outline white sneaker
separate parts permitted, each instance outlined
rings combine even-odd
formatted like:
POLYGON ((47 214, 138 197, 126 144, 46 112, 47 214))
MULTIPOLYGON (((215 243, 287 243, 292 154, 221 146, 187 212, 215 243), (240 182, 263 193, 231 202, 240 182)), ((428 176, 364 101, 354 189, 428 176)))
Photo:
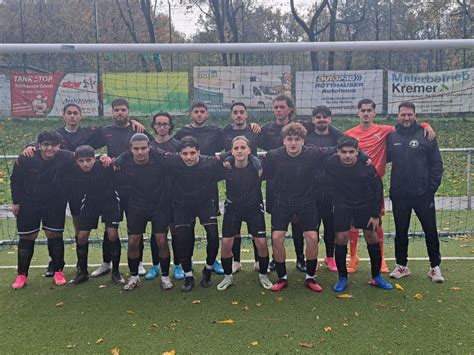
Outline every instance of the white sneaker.
POLYGON ((431 268, 429 272, 428 271, 428 276, 430 277, 433 282, 440 283, 444 282, 445 280, 441 273, 440 267, 438 266, 431 268))
POLYGON ((169 276, 162 276, 161 279, 161 286, 163 290, 169 290, 173 288, 173 285, 171 281, 169 276))
POLYGON ((411 272, 408 267, 397 264, 395 268, 389 275, 390 278, 399 279, 403 277, 408 276, 412 273, 411 272))
POLYGON ((131 276, 126 284, 123 289, 126 291, 131 291, 138 287, 140 284, 140 280, 139 276, 131 276))
POLYGON ((91 273, 92 278, 93 277, 97 277, 105 274, 111 271, 111 263, 109 263, 103 262, 96 270, 91 273))
POLYGON ((217 285, 217 290, 221 291, 226 289, 232 285, 233 283, 233 276, 231 275, 225 275, 223 280, 217 285))
POLYGON ((259 272, 260 266, 259 268, 259 263, 260 262, 256 261, 254 263, 254 271, 259 272))
POLYGON ((240 262, 238 262, 234 261, 232 265, 232 273, 234 274, 242 270, 242 266, 240 262))
POLYGON ((141 263, 140 261, 138 270, 139 276, 143 276, 146 275, 147 271, 146 270, 144 267, 142 261, 141 263))
POLYGON ((269 279, 267 275, 259 274, 259 281, 262 287, 266 289, 272 289, 270 288, 274 285, 273 284, 269 279))

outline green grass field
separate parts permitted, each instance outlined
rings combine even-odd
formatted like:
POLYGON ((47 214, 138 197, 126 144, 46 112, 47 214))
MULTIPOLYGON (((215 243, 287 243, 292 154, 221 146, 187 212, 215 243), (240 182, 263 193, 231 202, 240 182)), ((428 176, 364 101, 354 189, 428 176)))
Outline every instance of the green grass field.
MULTIPOLYGON (((368 286, 369 266, 367 261, 362 262, 358 272, 350 276, 351 283, 347 293, 352 295, 352 299, 337 298, 330 288, 337 276, 322 266, 318 274, 319 281, 325 289, 322 294, 313 294, 303 286, 304 275, 295 270, 293 262, 288 264, 290 287, 277 294, 262 289, 257 282, 257 275, 249 263, 244 264, 244 271, 235 276, 235 285, 225 291, 216 291, 215 286, 222 277, 213 275, 213 288, 203 290, 198 284, 190 294, 182 294, 178 288, 180 281, 172 291, 159 290, 157 281, 143 281, 142 286, 129 294, 109 282, 109 277, 105 276, 75 287, 70 286, 54 287, 51 280, 42 277, 43 268, 32 268, 27 288, 16 292, 9 287, 15 276, 14 269, 2 269, 0 273, 0 302, 2 353, 61 353, 85 353, 110 354, 114 348, 122 354, 141 353, 159 354, 174 350, 178 354, 263 353, 267 354, 304 353, 320 352, 325 353, 472 353, 474 332, 473 319, 474 284, 471 278, 474 260, 445 260, 441 265, 447 281, 443 284, 434 284, 425 276, 429 266, 427 261, 411 261, 412 276, 397 281, 404 290, 384 291, 368 286)), ((474 257, 474 238, 443 238, 441 246, 443 256, 474 257)), ((14 265, 16 260, 16 248, 10 245, 0 250, 0 265, 14 265)), ((426 256, 424 241, 415 237, 410 243, 410 257, 426 256)), ((45 265, 47 255, 45 246, 37 246, 33 266, 45 265)), ((74 264, 74 245, 67 245, 66 256, 68 263, 74 264)), ((90 263, 99 263, 100 249, 92 246, 90 263)), ((246 240, 241 258, 249 260, 254 257, 246 240)), ((204 245, 198 245, 194 260, 203 261, 204 245)), ((386 255, 393 255, 393 240, 387 239, 386 255)), ((361 257, 367 257, 365 243, 361 242, 359 248, 361 257)), ((65 273, 68 278, 73 275, 73 268, 68 268, 65 273)), ((196 265, 196 276, 200 276, 201 265, 196 265)), ((291 241, 287 241, 287 250, 292 251, 291 241)), ((144 253, 149 261, 149 248, 144 253)), ((277 275, 271 274, 274 281, 277 275)))

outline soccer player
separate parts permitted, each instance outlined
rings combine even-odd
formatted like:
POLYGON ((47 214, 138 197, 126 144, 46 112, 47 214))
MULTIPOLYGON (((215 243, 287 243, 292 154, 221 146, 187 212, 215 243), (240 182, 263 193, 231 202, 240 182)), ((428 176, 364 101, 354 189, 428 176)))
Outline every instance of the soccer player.
MULTIPOLYGON (((367 153, 372 161, 380 178, 383 178, 385 173, 386 157, 386 148, 387 136, 396 129, 394 126, 382 125, 374 123, 374 119, 376 115, 376 104, 370 99, 363 99, 358 102, 358 110, 357 114, 360 120, 360 125, 346 131, 345 134, 358 140, 360 149, 367 153)), ((359 231, 353 228, 350 233, 350 260, 348 266, 348 273, 356 272, 359 261, 357 254, 357 247, 359 236, 359 231)), ((381 248, 382 258, 382 264, 381 268, 382 272, 390 272, 384 258, 384 233, 381 225, 377 232, 381 248)), ((434 139, 434 132, 429 124, 422 124, 428 139, 434 139)), ((381 213, 384 214, 384 209, 382 208, 381 213)))
POLYGON ((425 240, 431 266, 428 275, 433 282, 443 282, 444 280, 439 266, 441 262, 440 248, 437 229, 434 196, 441 182, 443 171, 443 164, 441 156, 436 140, 429 141, 424 135, 423 129, 416 121, 415 105, 410 102, 402 102, 398 109, 398 124, 395 131, 388 136, 387 145, 387 161, 392 162, 390 189, 390 196, 393 206, 393 214, 396 228, 395 245, 396 266, 389 276, 393 278, 398 279, 412 274, 407 266, 408 248, 408 231, 412 209, 416 213, 425 234, 425 240))
POLYGON ((85 145, 77 147, 74 154, 76 162, 71 172, 78 184, 74 187, 83 192, 82 201, 79 218, 78 231, 76 239, 76 251, 78 262, 78 270, 77 274, 69 283, 73 285, 77 285, 89 279, 88 263, 89 238, 91 230, 97 228, 100 216, 105 224, 110 243, 110 252, 112 260, 112 281, 117 284, 122 284, 126 283, 119 271, 119 266, 121 250, 120 242, 118 239, 118 228, 120 216, 119 203, 119 196, 115 189, 114 174, 112 167, 105 168, 95 155, 95 150, 90 146, 85 145))
MULTIPOLYGON (((288 96, 280 95, 273 100, 273 106, 272 111, 276 121, 265 124, 262 128, 259 138, 258 147, 267 151, 279 148, 283 146, 282 130, 286 125, 290 123, 295 111, 295 107, 293 102, 288 96)), ((302 272, 306 272, 306 266, 303 249, 304 249, 304 243, 303 232, 299 222, 294 217, 291 224, 292 226, 292 234, 297 262, 296 265, 297 269, 302 272)), ((267 212, 271 213, 273 204, 273 183, 271 179, 267 179, 266 188, 266 208, 267 212)), ((270 269, 274 271, 274 260, 270 264, 270 269)))
MULTIPOLYGON (((323 259, 329 271, 337 271, 337 268, 334 257, 335 239, 334 222, 333 218, 332 199, 329 188, 331 183, 326 171, 326 166, 324 162, 315 173, 314 193, 316 200, 316 205, 318 210, 318 214, 324 225, 324 240, 326 251, 326 257, 323 259)), ((333 147, 337 146, 337 140, 343 136, 343 133, 331 125, 332 119, 332 112, 327 106, 318 106, 313 109, 312 116, 312 122, 314 126, 313 130, 309 131, 305 139, 305 145, 309 146, 324 147, 333 147)))
POLYGON ((39 150, 35 152, 32 158, 20 156, 14 165, 11 177, 12 211, 17 219, 17 230, 19 235, 18 256, 18 275, 12 285, 12 289, 21 289, 26 285, 29 267, 34 251, 34 244, 39 232, 41 223, 48 241, 48 250, 52 260, 54 274, 53 275, 54 282, 57 286, 64 285, 66 281, 63 270, 64 264, 64 247, 63 236, 67 195, 65 177, 65 173, 74 163, 74 153, 59 149, 62 138, 60 134, 54 131, 43 131, 38 136, 39 150))
POLYGON ((334 205, 334 225, 336 236, 335 259, 340 280, 332 287, 335 292, 342 292, 348 287, 348 276, 346 264, 347 245, 349 238, 349 231, 352 223, 353 227, 363 229, 371 264, 371 270, 372 278, 370 282, 374 286, 389 290, 393 288, 391 284, 384 280, 380 273, 382 256, 376 231, 380 225, 380 218, 381 202, 383 198, 383 187, 381 179, 372 165, 368 166, 358 158, 358 141, 354 138, 345 136, 338 140, 337 149, 337 156, 330 159, 327 164, 327 170, 332 182, 334 205))
MULTIPOLYGON (((166 152, 178 153, 179 141, 172 137, 171 135, 174 125, 172 116, 166 112, 159 112, 152 117, 152 123, 151 125, 155 132, 155 139, 150 143, 150 147, 160 149, 166 152)), ((153 265, 145 276, 145 280, 152 280, 159 276, 159 248, 153 235, 150 240, 153 265)), ((177 280, 182 280, 185 278, 184 273, 177 256, 177 251, 176 240, 172 236, 172 245, 174 262, 173 271, 174 278, 177 280)), ((171 195, 171 185, 172 187, 171 177, 167 176, 166 178, 168 186, 167 190, 171 195)), ((168 196, 169 204, 167 208, 171 208, 171 196, 168 196)), ((171 235, 173 236, 174 229, 172 224, 170 225, 171 235)))
POLYGON ((322 292, 322 287, 316 283, 315 277, 318 249, 318 215, 314 197, 312 193, 314 180, 314 169, 323 154, 320 148, 304 147, 304 140, 307 132, 303 125, 292 121, 283 127, 282 132, 284 146, 268 152, 264 162, 264 176, 272 181, 272 202, 271 215, 273 250, 278 280, 270 290, 277 292, 288 286, 288 281, 285 262, 286 256, 284 241, 288 226, 292 218, 296 216, 301 225, 306 243, 306 267, 307 269, 304 285, 314 292, 322 292))
POLYGON ((122 154, 118 165, 121 173, 129 177, 131 185, 127 218, 128 240, 128 263, 131 276, 123 289, 127 291, 131 291, 140 285, 139 271, 140 253, 140 243, 149 221, 152 225, 152 233, 156 240, 159 252, 159 263, 161 267, 161 287, 165 290, 170 290, 173 286, 169 277, 170 259, 170 253, 167 241, 167 235, 170 222, 170 207, 167 203, 167 187, 165 179, 166 170, 162 159, 155 154, 150 155, 150 140, 143 132, 132 135, 130 142, 130 154, 122 154))
POLYGON ((225 211, 223 221, 221 259, 225 275, 224 279, 217 286, 217 290, 224 290, 233 284, 232 256, 234 239, 236 235, 240 236, 241 223, 245 221, 256 245, 259 264, 259 283, 266 289, 270 289, 273 285, 268 278, 267 273, 268 265, 269 261, 267 244, 263 203, 261 188, 261 178, 258 170, 248 161, 251 154, 250 140, 243 136, 236 136, 233 140, 231 149, 231 153, 234 158, 234 165, 232 169, 223 169, 222 167, 226 183, 226 192, 225 211))

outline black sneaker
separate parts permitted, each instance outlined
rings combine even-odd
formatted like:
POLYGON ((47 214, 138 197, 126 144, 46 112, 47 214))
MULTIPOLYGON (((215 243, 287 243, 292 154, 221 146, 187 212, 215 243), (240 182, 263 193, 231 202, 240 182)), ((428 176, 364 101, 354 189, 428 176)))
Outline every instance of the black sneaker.
POLYGON ((205 266, 202 272, 202 278, 200 282, 201 287, 205 288, 209 288, 212 284, 211 277, 212 270, 208 270, 205 266))
POLYGON ((184 285, 181 286, 181 291, 184 292, 190 292, 194 287, 194 277, 192 276, 188 276, 190 277, 185 277, 184 285))
POLYGON ((305 260, 303 259, 299 259, 301 260, 297 260, 296 267, 300 272, 306 273, 307 269, 306 267, 305 260))
POLYGON ((54 269, 53 262, 51 261, 49 261, 46 272, 45 272, 43 276, 46 277, 53 277, 54 275, 54 269))
POLYGON ((89 275, 88 271, 79 271, 74 278, 69 281, 69 284, 72 285, 77 285, 86 281, 89 279, 89 275))
POLYGON ((269 264, 268 267, 268 269, 272 272, 274 272, 276 269, 275 261, 276 260, 272 259, 269 264))
POLYGON ((112 271, 111 278, 113 283, 116 284, 120 285, 124 285, 126 281, 125 280, 120 272, 116 271, 114 271, 113 273, 112 271))

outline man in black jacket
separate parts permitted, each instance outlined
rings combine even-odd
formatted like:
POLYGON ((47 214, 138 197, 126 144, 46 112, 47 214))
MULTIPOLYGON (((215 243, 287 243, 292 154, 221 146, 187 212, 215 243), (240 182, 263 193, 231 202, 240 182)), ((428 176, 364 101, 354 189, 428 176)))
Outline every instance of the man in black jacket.
POLYGON ((444 280, 439 267, 441 260, 435 213, 434 195, 441 182, 443 171, 443 163, 436 140, 429 141, 424 135, 424 130, 416 121, 415 105, 410 102, 403 102, 399 105, 398 114, 398 124, 395 131, 388 136, 387 147, 387 161, 392 163, 390 190, 390 195, 393 205, 393 211, 396 229, 395 245, 396 265, 390 276, 397 279, 411 274, 407 266, 408 246, 408 231, 412 210, 414 210, 422 226, 424 232, 431 268, 428 275, 433 282, 443 282, 444 280))

